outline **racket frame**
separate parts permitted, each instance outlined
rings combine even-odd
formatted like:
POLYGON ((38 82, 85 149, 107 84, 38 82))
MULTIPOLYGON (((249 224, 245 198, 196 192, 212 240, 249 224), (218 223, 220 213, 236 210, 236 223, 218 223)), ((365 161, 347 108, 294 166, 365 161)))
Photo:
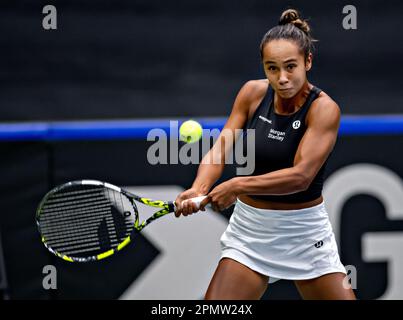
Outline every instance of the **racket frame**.
POLYGON ((102 260, 120 251, 130 243, 135 233, 139 233, 142 229, 153 221, 175 211, 175 206, 174 202, 170 201, 154 200, 149 198, 141 197, 128 191, 109 183, 96 180, 77 180, 75 181, 71 181, 56 187, 49 191, 43 198, 38 206, 35 218, 38 230, 41 236, 41 240, 44 245, 52 254, 68 262, 86 262, 102 260), (52 248, 47 242, 41 231, 40 219, 44 205, 50 196, 64 189, 79 185, 91 185, 103 187, 107 189, 111 189, 120 193, 127 197, 133 207, 135 215, 134 227, 130 235, 123 239, 121 243, 116 247, 100 253, 99 254, 86 257, 76 257, 63 254, 52 248), (139 223, 139 214, 135 201, 153 207, 162 208, 141 223, 139 223))

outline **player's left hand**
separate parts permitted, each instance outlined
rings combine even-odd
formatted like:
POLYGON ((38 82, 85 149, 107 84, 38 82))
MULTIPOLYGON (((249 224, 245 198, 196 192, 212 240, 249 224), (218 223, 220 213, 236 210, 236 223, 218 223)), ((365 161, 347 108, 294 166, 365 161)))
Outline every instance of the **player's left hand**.
POLYGON ((237 197, 239 193, 237 185, 237 181, 235 177, 218 185, 208 193, 206 199, 203 200, 200 205, 200 209, 204 209, 204 208, 209 202, 213 210, 218 212, 224 210, 229 207, 236 202, 237 197))

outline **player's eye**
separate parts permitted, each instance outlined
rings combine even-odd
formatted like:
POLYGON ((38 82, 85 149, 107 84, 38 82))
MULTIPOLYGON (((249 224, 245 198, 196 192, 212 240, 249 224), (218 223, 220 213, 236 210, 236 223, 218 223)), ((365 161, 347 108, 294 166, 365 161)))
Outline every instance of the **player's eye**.
POLYGON ((277 68, 273 66, 269 66, 268 69, 269 71, 273 71, 277 68))
POLYGON ((296 66, 295 64, 291 64, 287 66, 288 71, 289 70, 293 70, 296 66))

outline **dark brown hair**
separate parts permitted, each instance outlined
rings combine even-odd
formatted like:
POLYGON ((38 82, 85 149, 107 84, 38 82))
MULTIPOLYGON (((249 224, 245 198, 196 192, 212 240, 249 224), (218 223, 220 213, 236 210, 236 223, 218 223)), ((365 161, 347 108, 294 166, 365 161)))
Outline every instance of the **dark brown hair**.
POLYGON ((295 9, 286 9, 281 15, 278 25, 269 30, 264 36, 261 42, 260 46, 260 50, 261 58, 263 58, 263 50, 266 44, 272 40, 285 39, 294 41, 299 47, 301 53, 303 53, 306 61, 309 53, 313 53, 314 49, 314 44, 317 40, 313 39, 311 35, 311 29, 307 21, 301 18, 299 12, 295 9))

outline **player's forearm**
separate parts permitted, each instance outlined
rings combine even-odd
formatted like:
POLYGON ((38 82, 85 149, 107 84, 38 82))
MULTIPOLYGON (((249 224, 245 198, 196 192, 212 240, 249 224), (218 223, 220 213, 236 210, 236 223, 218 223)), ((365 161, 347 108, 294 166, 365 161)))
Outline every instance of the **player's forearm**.
POLYGON ((199 166, 196 178, 193 183, 192 187, 199 189, 202 193, 207 194, 212 186, 221 176, 224 169, 224 164, 213 161, 212 154, 212 150, 205 155, 205 156, 199 166))
POLYGON ((192 186, 199 189, 202 193, 207 194, 210 190, 213 185, 221 176, 223 172, 225 165, 225 159, 232 147, 234 137, 231 134, 230 140, 226 139, 226 135, 230 132, 226 130, 226 134, 222 131, 219 137, 212 148, 209 151, 203 158, 200 164, 198 169, 197 176, 192 186))
POLYGON ((287 168, 256 176, 235 177, 235 186, 238 194, 248 194, 271 195, 282 195, 296 193, 305 190, 307 186, 307 181, 305 176, 300 172, 294 168, 287 168))
POLYGON ((223 170, 223 166, 219 164, 203 164, 203 163, 199 165, 197 176, 193 183, 192 187, 199 189, 201 193, 207 194, 209 191, 212 185, 219 179, 221 175, 223 170))

